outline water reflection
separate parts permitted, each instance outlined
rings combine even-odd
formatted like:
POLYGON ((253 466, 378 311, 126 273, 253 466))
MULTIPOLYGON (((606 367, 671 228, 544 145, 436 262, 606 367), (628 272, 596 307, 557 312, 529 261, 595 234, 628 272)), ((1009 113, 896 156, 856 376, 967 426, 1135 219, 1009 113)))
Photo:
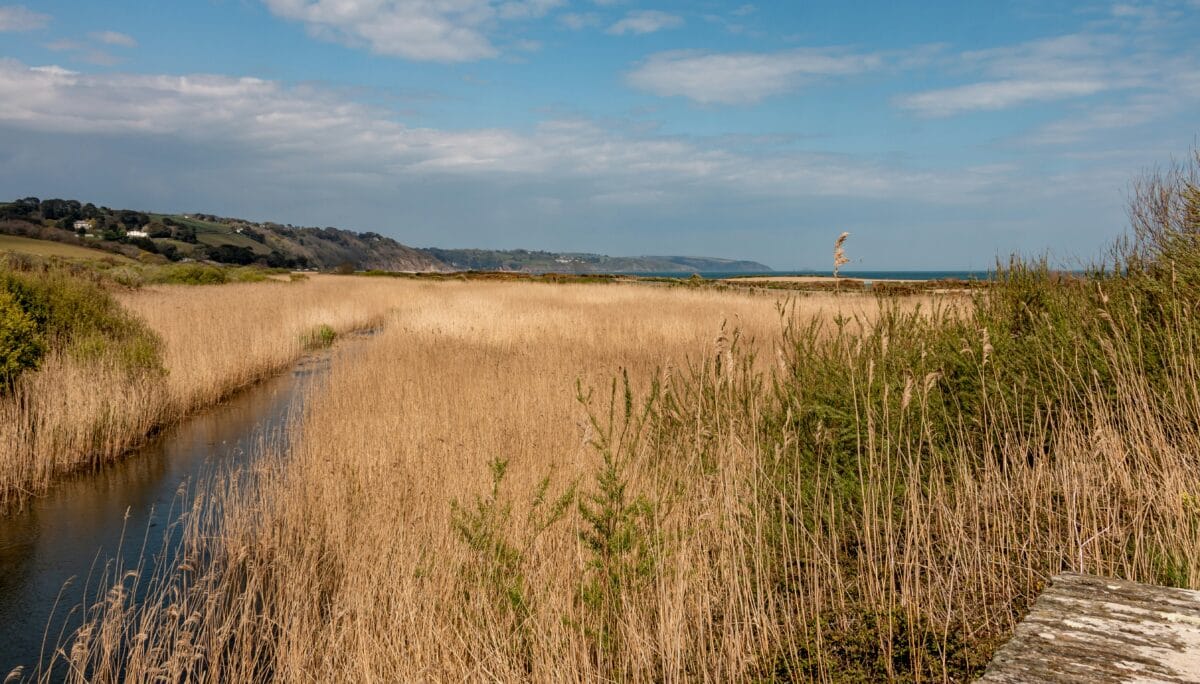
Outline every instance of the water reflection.
POLYGON ((46 632, 45 649, 53 649, 63 629, 74 626, 68 612, 94 592, 106 564, 118 558, 124 568, 136 567, 145 550, 148 565, 163 548, 163 538, 182 509, 188 506, 197 481, 258 456, 267 446, 285 446, 288 415, 299 415, 305 386, 328 370, 329 358, 312 358, 293 370, 243 392, 226 403, 191 418, 170 429, 125 460, 94 474, 81 475, 59 484, 46 496, 32 502, 25 511, 0 520, 0 678, 20 664, 28 675, 40 658, 46 632), (90 576, 93 588, 85 587, 90 576))

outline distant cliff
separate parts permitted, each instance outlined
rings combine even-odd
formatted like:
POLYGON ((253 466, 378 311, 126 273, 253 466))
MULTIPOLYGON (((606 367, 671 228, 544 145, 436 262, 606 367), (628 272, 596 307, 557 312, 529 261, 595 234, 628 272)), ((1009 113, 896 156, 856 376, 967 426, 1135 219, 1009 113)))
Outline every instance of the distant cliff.
POLYGON ((616 257, 584 253, 559 253, 542 251, 512 250, 448 249, 426 248, 420 250, 455 270, 514 271, 537 273, 665 273, 680 274, 721 272, 738 273, 770 273, 773 269, 759 262, 703 257, 660 256, 616 257))
POLYGON ((498 270, 537 273, 620 273, 655 272, 687 274, 694 272, 771 272, 767 266, 753 262, 700 257, 653 256, 627 257, 520 250, 516 251, 416 249, 374 232, 363 233, 331 227, 302 227, 204 214, 167 214, 105 207, 73 200, 27 198, 0 204, 0 232, 81 245, 133 257, 204 260, 233 264, 260 264, 273 267, 412 272, 470 270, 498 270))

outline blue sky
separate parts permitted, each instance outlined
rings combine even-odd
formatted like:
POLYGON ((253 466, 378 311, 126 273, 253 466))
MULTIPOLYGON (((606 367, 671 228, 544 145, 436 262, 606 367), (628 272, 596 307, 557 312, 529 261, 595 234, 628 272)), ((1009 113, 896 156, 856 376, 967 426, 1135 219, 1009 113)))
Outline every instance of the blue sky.
POLYGON ((776 268, 828 268, 833 238, 848 229, 853 269, 984 268, 1008 253, 1045 254, 1068 266, 1093 258, 1124 228, 1126 189, 1137 173, 1187 153, 1200 131, 1200 0, 1135 3, 993 2, 644 2, 609 0, 196 0, 189 2, 61 1, 0 4, 0 197, 71 197, 116 207, 207 212, 262 220, 374 230, 417 246, 527 248, 628 254, 687 254, 756 259, 776 268))

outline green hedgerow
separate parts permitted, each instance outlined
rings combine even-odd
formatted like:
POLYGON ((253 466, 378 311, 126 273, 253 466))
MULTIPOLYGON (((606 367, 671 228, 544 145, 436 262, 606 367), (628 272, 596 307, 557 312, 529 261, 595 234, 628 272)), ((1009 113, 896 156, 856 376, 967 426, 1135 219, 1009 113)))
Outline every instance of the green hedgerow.
POLYGON ((11 293, 0 289, 0 388, 5 388, 23 372, 37 366, 45 350, 44 345, 38 334, 36 324, 21 307, 11 293))
POLYGON ((129 372, 163 372, 159 355, 160 340, 148 327, 124 309, 97 281, 71 274, 61 268, 44 268, 40 270, 21 271, 0 269, 0 373, 7 388, 23 371, 35 369, 44 355, 52 350, 60 350, 78 360, 94 363, 112 363, 129 372))

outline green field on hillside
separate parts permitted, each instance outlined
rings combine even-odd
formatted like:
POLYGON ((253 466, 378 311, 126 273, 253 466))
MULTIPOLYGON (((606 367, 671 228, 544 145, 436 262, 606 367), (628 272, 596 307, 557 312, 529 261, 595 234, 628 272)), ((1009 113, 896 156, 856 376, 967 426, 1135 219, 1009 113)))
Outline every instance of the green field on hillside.
POLYGON ((54 256, 70 258, 91 259, 111 259, 119 262, 132 263, 132 259, 118 254, 80 246, 57 242, 4 234, 0 234, 0 251, 7 251, 45 256, 54 256))

